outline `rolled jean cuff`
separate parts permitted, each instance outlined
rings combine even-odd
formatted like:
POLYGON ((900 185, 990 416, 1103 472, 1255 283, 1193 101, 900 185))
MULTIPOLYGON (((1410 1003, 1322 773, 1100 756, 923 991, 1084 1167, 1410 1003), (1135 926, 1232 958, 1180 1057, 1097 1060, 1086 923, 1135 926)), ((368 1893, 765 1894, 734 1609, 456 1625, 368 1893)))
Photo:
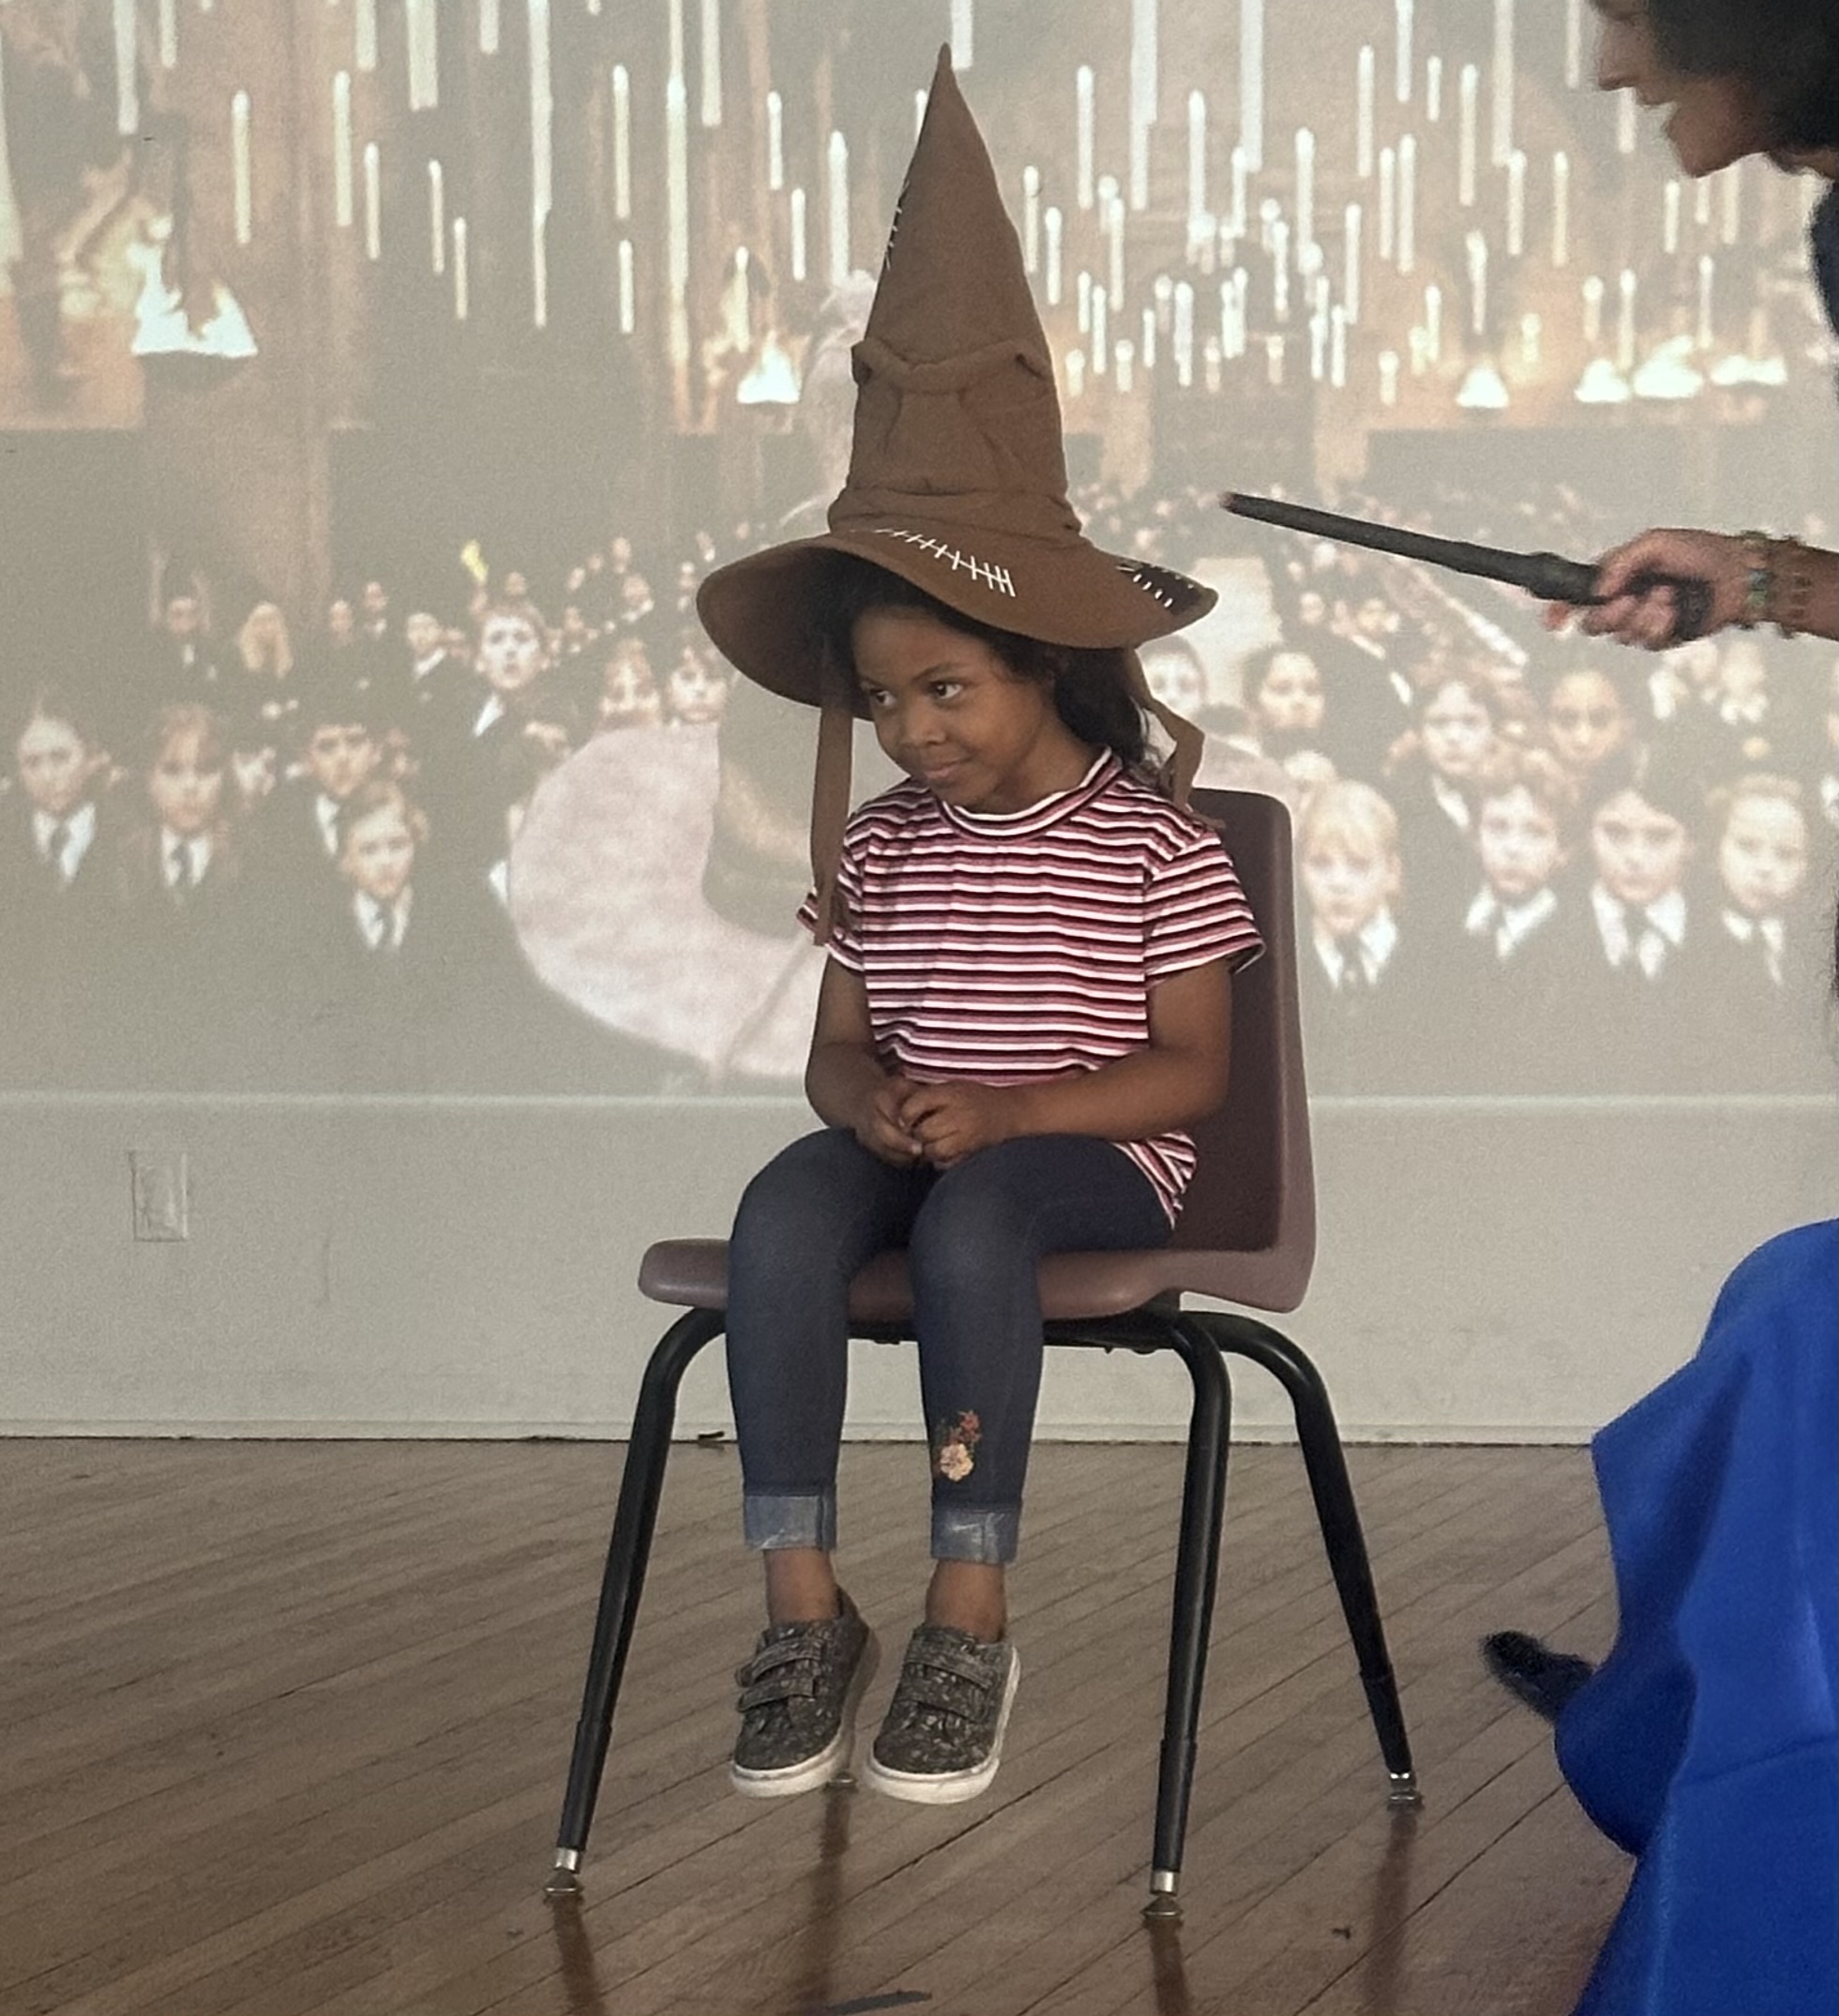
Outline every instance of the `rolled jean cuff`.
POLYGON ((813 1548, 831 1553, 836 1547, 837 1509, 835 1490, 813 1493, 745 1493, 743 1503, 746 1545, 758 1550, 813 1548))
POLYGON ((963 1507, 934 1504, 931 1514, 931 1557, 935 1560, 952 1560, 1001 1566, 1014 1561, 1017 1551, 1020 1512, 1019 1506, 998 1508, 963 1507))

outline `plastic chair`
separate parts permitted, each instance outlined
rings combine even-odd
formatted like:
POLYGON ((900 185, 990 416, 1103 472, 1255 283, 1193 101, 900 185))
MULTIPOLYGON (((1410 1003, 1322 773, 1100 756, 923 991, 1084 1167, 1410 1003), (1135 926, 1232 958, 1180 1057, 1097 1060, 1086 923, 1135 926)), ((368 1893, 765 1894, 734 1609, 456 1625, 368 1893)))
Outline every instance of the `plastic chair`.
MULTIPOLYGON (((1199 1162, 1170 1246, 1154 1252, 1055 1255, 1039 1271, 1049 1345, 1178 1353, 1193 1381, 1147 1918, 1175 1918, 1217 1568, 1229 1449, 1229 1391, 1223 1355, 1239 1354, 1267 1368, 1289 1392, 1320 1527, 1396 1806, 1419 1804, 1415 1774, 1357 1512, 1330 1402, 1316 1367, 1296 1345, 1267 1324, 1244 1315, 1183 1307, 1184 1294, 1283 1313, 1301 1302, 1314 1263, 1315 1201, 1299 1011, 1289 811, 1280 802, 1256 793, 1197 791, 1195 806, 1217 822, 1266 939, 1267 954, 1233 980, 1230 1089, 1224 1108, 1194 1130, 1199 1162)), ((693 1357, 725 1329, 726 1242, 679 1240, 653 1245, 642 1258, 639 1285, 647 1298, 686 1310, 656 1346, 642 1378, 603 1581, 549 1895, 580 1895, 580 1877, 653 1537, 680 1382, 693 1357)), ((912 1340, 912 1300, 904 1253, 882 1254, 856 1276, 849 1298, 852 1336, 888 1342, 912 1340)))

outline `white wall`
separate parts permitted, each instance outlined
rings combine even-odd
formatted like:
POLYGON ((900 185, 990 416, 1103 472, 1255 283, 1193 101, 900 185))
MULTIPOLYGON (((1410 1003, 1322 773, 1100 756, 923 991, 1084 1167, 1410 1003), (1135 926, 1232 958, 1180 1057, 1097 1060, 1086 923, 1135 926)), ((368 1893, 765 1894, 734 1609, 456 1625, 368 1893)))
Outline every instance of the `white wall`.
MULTIPOLYGON (((0 1221, 9 1228, 0 1351, 0 1430, 24 1434, 618 1435, 627 1422, 641 1367, 665 1319, 633 1287, 640 1253, 656 1237, 721 1234, 744 1175, 808 1122, 799 1105, 158 1099, 1 1097, 0 1221), (131 1236, 128 1154, 183 1147, 192 1173, 191 1239, 184 1244, 138 1244, 131 1236)), ((1823 1100, 1657 1102, 1323 1102, 1316 1117, 1323 1251, 1310 1297, 1289 1328, 1322 1365, 1349 1435, 1371 1437, 1580 1438, 1691 1352, 1719 1279, 1769 1232, 1835 1211, 1832 1105, 1823 1100)), ((1183 1376, 1172 1361, 1053 1353, 1042 1420, 1048 1435, 1167 1435, 1183 1417, 1183 1376)), ((912 1354, 863 1347, 852 1414, 855 1433, 905 1433, 915 1414, 912 1354)), ((717 1353, 710 1351, 686 1389, 685 1427, 716 1426, 725 1417, 717 1353)), ((1281 1421, 1274 1388, 1247 1368, 1238 1399, 1242 1431, 1281 1421)))

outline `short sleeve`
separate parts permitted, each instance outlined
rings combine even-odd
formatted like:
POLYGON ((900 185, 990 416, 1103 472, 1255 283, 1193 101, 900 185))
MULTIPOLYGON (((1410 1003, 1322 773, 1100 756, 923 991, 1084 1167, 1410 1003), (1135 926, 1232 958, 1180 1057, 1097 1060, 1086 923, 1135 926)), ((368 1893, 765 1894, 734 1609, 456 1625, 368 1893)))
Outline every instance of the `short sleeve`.
POLYGON ((1261 936, 1229 854, 1215 835, 1203 831, 1183 835, 1168 857, 1152 865, 1145 894, 1145 976, 1150 985, 1222 958, 1235 971, 1255 960, 1264 951, 1261 936))
MULTIPOLYGON (((864 970, 861 945, 854 920, 858 917, 862 883, 861 867, 853 835, 846 830, 838 868, 838 884, 842 914, 833 929, 824 950, 851 971, 860 973, 864 970)), ((796 914, 799 925, 815 937, 817 925, 816 891, 813 886, 802 902, 796 914)))

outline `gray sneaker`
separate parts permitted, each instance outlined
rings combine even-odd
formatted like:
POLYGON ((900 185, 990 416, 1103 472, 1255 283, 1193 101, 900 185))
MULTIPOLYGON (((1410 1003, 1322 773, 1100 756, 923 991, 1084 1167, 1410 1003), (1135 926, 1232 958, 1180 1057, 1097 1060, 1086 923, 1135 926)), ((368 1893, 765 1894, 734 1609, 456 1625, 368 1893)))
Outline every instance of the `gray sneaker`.
POLYGON ((856 1712, 877 1664, 877 1641, 845 1594, 839 1617, 820 1622, 770 1626, 761 1635, 750 1659, 736 1672, 742 1724, 731 1766, 731 1783, 741 1794, 764 1798, 791 1796, 823 1785, 850 1768, 856 1712))
POLYGON ((1019 1680, 1018 1654, 1009 1640, 988 1645, 957 1629, 921 1624, 910 1639, 897 1683, 862 1777, 866 1785, 894 1798, 920 1803, 945 1804, 970 1799, 985 1791, 996 1776, 1006 1724, 1019 1680))

